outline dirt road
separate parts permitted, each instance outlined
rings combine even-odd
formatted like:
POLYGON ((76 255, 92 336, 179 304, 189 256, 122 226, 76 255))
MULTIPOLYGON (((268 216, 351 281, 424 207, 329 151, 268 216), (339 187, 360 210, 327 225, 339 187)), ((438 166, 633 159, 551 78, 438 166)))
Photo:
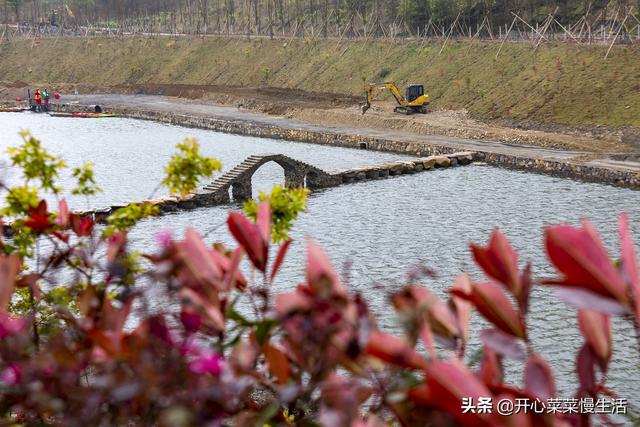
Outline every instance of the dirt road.
POLYGON ((187 100, 179 98, 155 95, 115 94, 92 94, 63 97, 63 102, 77 102, 84 105, 100 104, 105 108, 114 107, 136 108, 145 111, 168 112, 197 116, 214 117, 230 120, 251 122, 266 126, 317 131, 329 131, 344 134, 354 134, 377 138, 401 141, 420 142, 452 147, 458 150, 485 151, 503 154, 550 160, 583 160, 587 165, 596 162, 609 168, 640 171, 640 164, 632 160, 613 160, 604 154, 585 151, 559 149, 521 143, 517 144, 497 141, 484 141, 464 138, 425 134, 394 129, 369 128, 351 125, 334 123, 333 124, 315 123, 285 116, 277 116, 245 110, 237 107, 204 103, 200 100, 187 100))

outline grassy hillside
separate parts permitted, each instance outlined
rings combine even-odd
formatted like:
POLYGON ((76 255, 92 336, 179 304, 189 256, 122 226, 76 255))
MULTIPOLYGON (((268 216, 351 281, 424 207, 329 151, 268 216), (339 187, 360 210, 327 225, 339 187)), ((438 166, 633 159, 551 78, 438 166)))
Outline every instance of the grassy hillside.
POLYGON ((180 40, 142 38, 138 39, 70 39, 3 42, 0 46, 0 80, 102 84, 139 83, 170 83, 256 86, 265 84, 321 92, 360 94, 364 80, 394 80, 398 82, 425 82, 436 108, 467 109, 476 117, 526 119, 544 123, 554 123, 640 127, 640 50, 636 47, 615 47, 608 60, 604 60, 605 48, 565 45, 543 45, 535 53, 530 45, 506 44, 499 57, 495 58, 499 44, 482 42, 451 42, 440 55, 441 46, 412 42, 347 42, 303 40, 185 39, 180 40))

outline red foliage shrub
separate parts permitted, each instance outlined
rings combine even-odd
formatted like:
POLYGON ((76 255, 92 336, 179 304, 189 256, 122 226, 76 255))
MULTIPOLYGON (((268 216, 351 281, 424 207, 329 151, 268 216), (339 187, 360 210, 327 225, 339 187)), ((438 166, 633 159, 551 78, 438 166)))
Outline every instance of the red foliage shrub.
MULTIPOLYGON (((494 408, 497 401, 516 404, 520 398, 544 403, 558 397, 552 368, 532 347, 526 318, 533 281, 530 266, 520 269, 517 254, 499 231, 493 232, 487 247, 472 245, 473 257, 488 279, 477 283, 462 274, 451 287, 449 301, 443 301, 417 282, 391 295, 391 301, 406 328, 404 338, 379 331, 363 297, 343 286, 325 253, 314 242, 308 242, 306 276, 292 291, 273 295, 271 285, 286 257, 290 241, 284 242, 270 259, 271 213, 268 203, 261 204, 255 223, 239 213, 231 213, 226 224, 239 246, 231 251, 218 244, 210 248, 198 233, 189 229, 182 241, 163 235, 156 251, 145 255, 150 264, 143 268, 131 261, 126 234, 119 231, 107 238, 99 237, 91 220, 71 214, 63 201, 55 218, 49 214, 45 203, 32 211, 28 224, 52 244, 54 249, 37 271, 21 271, 19 255, 0 255, 0 407, 3 424, 79 426, 96 425, 280 425, 368 426, 399 425, 540 426, 587 426, 592 422, 591 415, 528 411, 504 417, 494 408), (465 364, 470 316, 474 309, 492 325, 480 334, 483 346, 479 367, 473 369, 465 364), (48 302, 46 317, 39 309, 40 286, 66 286, 71 303, 48 302), (503 358, 522 360, 522 387, 504 383, 503 358), (9 302, 22 287, 34 301, 33 309, 19 315, 9 313, 9 302), (161 287, 168 303, 155 309, 148 293, 161 287), (489 411, 466 411, 465 404, 493 399, 489 411), (245 254, 255 271, 247 278, 239 268, 245 254), (241 301, 251 308, 251 315, 238 310, 241 301)), ((611 395, 604 384, 612 352, 611 314, 624 315, 638 327, 640 319, 640 279, 626 216, 620 218, 621 261, 613 262, 592 226, 586 221, 581 228, 566 226, 549 227, 545 232, 546 253, 561 276, 542 285, 559 287, 561 297, 578 307, 578 323, 585 342, 576 357, 578 385, 575 398, 611 395)))

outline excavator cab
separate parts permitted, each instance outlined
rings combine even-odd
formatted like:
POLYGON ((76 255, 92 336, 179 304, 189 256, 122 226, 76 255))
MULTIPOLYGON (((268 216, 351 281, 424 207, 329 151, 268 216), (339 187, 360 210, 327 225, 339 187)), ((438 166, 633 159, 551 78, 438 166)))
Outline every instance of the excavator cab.
POLYGON ((408 103, 415 101, 418 98, 424 95, 424 86, 420 84, 411 84, 406 87, 406 94, 405 98, 408 103))

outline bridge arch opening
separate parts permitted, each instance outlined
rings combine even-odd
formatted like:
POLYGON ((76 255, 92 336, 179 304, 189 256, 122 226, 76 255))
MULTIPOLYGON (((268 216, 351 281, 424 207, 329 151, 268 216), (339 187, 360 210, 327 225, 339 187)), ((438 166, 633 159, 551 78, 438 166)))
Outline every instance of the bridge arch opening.
POLYGON ((253 198, 257 198, 260 192, 270 192, 275 185, 283 185, 290 188, 305 187, 317 188, 326 183, 328 175, 324 172, 300 161, 280 155, 251 156, 228 172, 216 183, 210 189, 215 191, 216 185, 229 192, 220 196, 227 200, 233 201, 238 203, 253 198))
POLYGON ((258 168, 253 174, 251 178, 252 196, 253 198, 257 198, 261 192, 270 193, 272 188, 277 185, 284 186, 286 181, 284 167, 277 162, 272 160, 265 163, 258 168))

